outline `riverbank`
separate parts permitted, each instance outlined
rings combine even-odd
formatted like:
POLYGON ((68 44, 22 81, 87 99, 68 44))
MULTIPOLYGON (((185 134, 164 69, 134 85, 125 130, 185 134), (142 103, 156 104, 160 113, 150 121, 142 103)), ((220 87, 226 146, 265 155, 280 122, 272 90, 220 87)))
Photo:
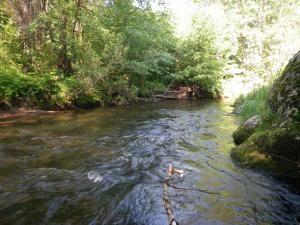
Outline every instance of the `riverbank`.
POLYGON ((297 185, 299 185, 300 175, 300 154, 299 150, 300 142, 300 66, 300 51, 290 61, 279 78, 272 84, 256 89, 246 96, 239 98, 235 104, 235 111, 239 113, 239 117, 242 121, 241 125, 232 135, 237 146, 231 152, 232 157, 240 166, 267 172, 274 176, 291 180, 297 185))
MULTIPOLYGON (((69 109, 59 110, 46 110, 35 108, 23 108, 25 107, 11 109, 9 110, 0 110, 0 120, 2 119, 19 118, 17 117, 30 116, 46 114, 49 115, 54 114, 52 115, 68 112, 85 110, 92 109, 100 107, 113 107, 108 105, 107 105, 105 106, 98 106, 86 108, 83 108, 73 107, 69 109)), ((160 101, 162 101, 161 99, 147 98, 138 98, 136 102, 127 103, 126 105, 137 103, 140 104, 148 103, 152 103, 160 101)))
MULTIPOLYGON (((48 114, 58 114, 66 112, 78 111, 92 109, 100 107, 106 107, 119 106, 117 105, 102 105, 104 106, 99 105, 95 105, 87 107, 78 107, 74 105, 74 106, 71 107, 61 108, 61 110, 57 110, 56 106, 51 110, 47 110, 36 107, 30 107, 32 108, 26 107, 17 107, 9 109, 3 110, 0 109, 0 119, 16 118, 18 117, 35 115, 48 114)), ((136 101, 128 102, 127 102, 122 105, 137 104, 152 103, 156 102, 161 101, 164 99, 152 98, 136 98, 136 101)))
MULTIPOLYGON (((75 106, 67 108, 63 108, 60 110, 55 110, 56 108, 52 110, 45 110, 37 108, 25 108, 27 107, 14 108, 7 110, 0 110, 0 119, 14 118, 18 117, 34 115, 47 114, 57 114, 65 112, 78 111, 84 110, 93 109, 101 107, 115 107, 122 106, 120 105, 112 105, 107 104, 109 105, 104 105, 100 106, 98 105, 87 107, 77 107, 75 106)), ((123 103, 122 105, 133 105, 138 104, 157 103, 161 101, 169 101, 184 100, 182 101, 189 100, 195 100, 197 99, 191 99, 185 96, 181 97, 183 96, 170 97, 167 95, 162 95, 156 96, 157 95, 150 97, 137 97, 134 101, 123 103)), ((231 98, 225 96, 220 98, 215 98, 215 100, 225 99, 227 100, 231 98)), ((198 99, 196 100, 199 101, 204 100, 206 99, 198 99)))

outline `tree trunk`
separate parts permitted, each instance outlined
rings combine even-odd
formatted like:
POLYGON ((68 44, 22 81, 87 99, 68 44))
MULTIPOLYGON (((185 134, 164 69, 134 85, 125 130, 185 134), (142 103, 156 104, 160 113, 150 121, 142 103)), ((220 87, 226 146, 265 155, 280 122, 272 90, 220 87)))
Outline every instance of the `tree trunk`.
POLYGON ((63 73, 68 75, 72 73, 73 70, 72 69, 71 60, 68 55, 68 51, 67 34, 67 28, 68 18, 65 13, 63 13, 62 17, 63 23, 63 27, 62 25, 60 36, 60 41, 62 45, 62 46, 59 51, 58 56, 58 65, 57 63, 58 70, 59 70, 63 73))

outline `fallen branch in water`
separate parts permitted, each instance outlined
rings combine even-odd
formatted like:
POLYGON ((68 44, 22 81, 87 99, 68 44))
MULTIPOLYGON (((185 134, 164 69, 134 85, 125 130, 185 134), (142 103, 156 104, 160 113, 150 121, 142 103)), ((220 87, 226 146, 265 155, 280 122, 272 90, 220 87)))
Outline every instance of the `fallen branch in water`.
POLYGON ((170 203, 168 191, 169 181, 171 177, 174 173, 176 173, 182 176, 183 176, 184 171, 182 170, 178 170, 171 164, 170 164, 167 171, 167 175, 164 179, 163 184, 163 197, 164 207, 166 211, 170 225, 179 225, 179 224, 175 219, 174 212, 172 208, 170 203))
POLYGON ((220 194, 220 192, 211 192, 207 190, 200 189, 194 188, 187 188, 179 187, 172 185, 169 184, 168 186, 174 188, 174 189, 185 190, 193 191, 197 191, 209 194, 220 194))
POLYGON ((207 190, 198 189, 194 188, 184 188, 175 186, 170 184, 170 180, 172 175, 175 173, 181 176, 182 177, 184 173, 184 171, 176 168, 172 165, 174 164, 170 164, 167 170, 167 175, 164 179, 163 184, 163 197, 164 207, 166 211, 168 217, 169 225, 179 225, 175 218, 173 208, 172 210, 171 204, 169 198, 168 190, 168 186, 175 189, 183 190, 198 191, 209 194, 221 194, 218 192, 211 192, 207 190))

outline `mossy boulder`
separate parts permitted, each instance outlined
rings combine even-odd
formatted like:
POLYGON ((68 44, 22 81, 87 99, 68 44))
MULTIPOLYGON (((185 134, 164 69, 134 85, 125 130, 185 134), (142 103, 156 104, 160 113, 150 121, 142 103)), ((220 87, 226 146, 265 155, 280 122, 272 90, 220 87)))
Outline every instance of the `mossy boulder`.
POLYGON ((300 177, 300 91, 300 52, 298 52, 289 62, 282 74, 274 83, 268 95, 267 103, 272 112, 268 115, 260 115, 263 119, 257 126, 249 127, 247 130, 244 123, 233 135, 235 143, 240 145, 234 148, 231 153, 231 157, 235 160, 242 166, 255 169, 261 169, 270 172, 275 175, 282 175, 286 177, 292 177, 299 181, 300 177))
POLYGON ((235 144, 240 144, 243 142, 254 133, 256 127, 257 128, 261 123, 261 117, 258 115, 257 115, 250 118, 241 125, 239 127, 233 134, 233 137, 235 144))
POLYGON ((263 151, 256 145, 255 140, 255 136, 252 136, 240 145, 232 149, 231 154, 232 159, 238 162, 239 166, 254 169, 258 169, 267 171, 271 171, 273 172, 276 168, 277 166, 270 155, 263 153, 263 151))
POLYGON ((287 123, 293 120, 300 122, 299 109, 300 111, 300 50, 289 62, 282 74, 275 82, 272 87, 268 99, 268 103, 273 112, 275 112, 279 114, 281 118, 281 122, 287 123))
POLYGON ((234 148, 231 153, 231 157, 238 162, 241 166, 254 169, 259 169, 264 170, 276 175, 282 175, 291 177, 299 179, 300 178, 299 169, 300 171, 300 166, 299 162, 300 158, 300 131, 297 127, 292 126, 284 128, 278 128, 270 130, 263 131, 259 131, 250 136, 247 140, 240 145, 234 148))

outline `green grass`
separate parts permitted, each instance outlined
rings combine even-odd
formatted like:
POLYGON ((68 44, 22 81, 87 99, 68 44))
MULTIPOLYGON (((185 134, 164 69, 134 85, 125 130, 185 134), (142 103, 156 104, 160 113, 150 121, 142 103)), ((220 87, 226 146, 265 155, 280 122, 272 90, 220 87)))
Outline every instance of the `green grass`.
POLYGON ((268 84, 270 85, 267 85, 256 88, 247 95, 242 95, 237 98, 234 104, 234 108, 238 109, 238 117, 240 118, 241 122, 243 122, 255 115, 260 115, 263 119, 267 119, 274 116, 267 103, 268 94, 272 84, 268 84))

